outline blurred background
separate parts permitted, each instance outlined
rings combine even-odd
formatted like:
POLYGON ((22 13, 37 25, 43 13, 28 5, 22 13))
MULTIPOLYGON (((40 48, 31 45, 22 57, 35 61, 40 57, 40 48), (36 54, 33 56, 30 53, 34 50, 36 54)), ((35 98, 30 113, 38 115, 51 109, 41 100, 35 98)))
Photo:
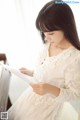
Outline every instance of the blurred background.
MULTIPOLYGON (((34 68, 38 54, 41 49, 43 45, 40 35, 35 26, 35 21, 38 14, 38 13, 45 3, 49 1, 49 0, 11 0, 0 0, 0 53, 5 53, 7 57, 9 65, 17 69, 21 68, 22 67, 28 67, 26 68, 34 69, 34 68)), ((28 87, 27 83, 23 80, 14 75, 12 75, 10 83, 9 95, 12 103, 13 104, 18 98, 27 88, 28 87)), ((68 3, 72 9, 74 14, 77 28, 79 37, 80 39, 80 0, 69 0, 63 0, 67 2, 69 2, 68 3)), ((75 117, 71 119, 66 118, 68 119, 66 120, 78 120, 75 117)), ((75 110, 71 108, 71 110, 73 111, 73 115, 75 110)), ((67 106, 66 110, 69 108, 68 103, 67 106)), ((73 116, 72 114, 71 116, 73 116)))

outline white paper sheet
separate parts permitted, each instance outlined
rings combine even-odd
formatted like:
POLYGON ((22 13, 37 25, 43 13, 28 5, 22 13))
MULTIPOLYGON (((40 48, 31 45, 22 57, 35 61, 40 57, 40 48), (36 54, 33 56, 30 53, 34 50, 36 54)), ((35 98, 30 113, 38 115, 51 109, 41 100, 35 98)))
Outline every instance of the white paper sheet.
POLYGON ((20 70, 13 68, 8 65, 2 64, 0 62, 1 67, 2 66, 9 71, 19 77, 27 82, 28 84, 33 83, 34 83, 34 81, 33 77, 31 77, 20 72, 20 70))

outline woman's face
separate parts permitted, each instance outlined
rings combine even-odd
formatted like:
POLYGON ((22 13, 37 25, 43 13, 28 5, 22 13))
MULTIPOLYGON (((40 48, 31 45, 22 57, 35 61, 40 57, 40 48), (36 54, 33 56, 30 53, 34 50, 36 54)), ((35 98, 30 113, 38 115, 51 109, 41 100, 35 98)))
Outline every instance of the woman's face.
POLYGON ((64 39, 65 38, 64 35, 63 31, 59 30, 60 31, 54 31, 48 32, 44 32, 45 40, 45 41, 56 44, 57 45, 61 43, 64 39))

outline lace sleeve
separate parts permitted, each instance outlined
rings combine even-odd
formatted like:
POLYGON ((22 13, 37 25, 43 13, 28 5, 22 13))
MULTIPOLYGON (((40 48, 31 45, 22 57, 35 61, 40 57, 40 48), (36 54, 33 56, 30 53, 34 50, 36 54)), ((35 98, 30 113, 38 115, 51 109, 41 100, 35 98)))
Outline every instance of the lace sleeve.
POLYGON ((57 99, 61 102, 70 101, 76 100, 76 99, 80 98, 80 54, 78 58, 77 58, 72 62, 71 63, 66 69, 64 73, 65 83, 65 87, 64 88, 60 88, 60 93, 58 97, 55 98, 57 99))

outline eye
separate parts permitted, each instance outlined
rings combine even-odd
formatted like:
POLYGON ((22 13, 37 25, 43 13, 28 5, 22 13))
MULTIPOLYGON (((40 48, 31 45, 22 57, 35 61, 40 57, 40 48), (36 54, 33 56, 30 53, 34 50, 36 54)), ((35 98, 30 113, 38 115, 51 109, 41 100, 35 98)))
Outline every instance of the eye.
POLYGON ((49 35, 53 35, 55 33, 49 33, 49 35))
POLYGON ((49 35, 53 35, 55 33, 49 33, 49 35))

